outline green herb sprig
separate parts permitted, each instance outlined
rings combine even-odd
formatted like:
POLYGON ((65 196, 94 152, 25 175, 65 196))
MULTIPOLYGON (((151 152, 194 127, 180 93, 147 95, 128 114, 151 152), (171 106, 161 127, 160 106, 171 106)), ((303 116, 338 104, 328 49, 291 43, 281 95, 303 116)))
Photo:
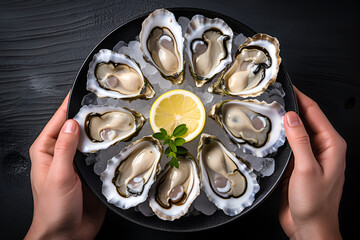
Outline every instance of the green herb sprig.
POLYGON ((178 157, 180 155, 186 154, 188 151, 185 147, 181 146, 185 143, 185 139, 180 137, 184 135, 185 135, 188 130, 188 129, 185 124, 180 124, 174 129, 172 134, 168 135, 167 131, 163 128, 160 128, 160 132, 153 133, 153 137, 159 140, 163 140, 163 145, 168 145, 168 146, 165 150, 165 155, 166 153, 168 158, 171 158, 170 163, 170 167, 174 167, 179 168, 178 157))

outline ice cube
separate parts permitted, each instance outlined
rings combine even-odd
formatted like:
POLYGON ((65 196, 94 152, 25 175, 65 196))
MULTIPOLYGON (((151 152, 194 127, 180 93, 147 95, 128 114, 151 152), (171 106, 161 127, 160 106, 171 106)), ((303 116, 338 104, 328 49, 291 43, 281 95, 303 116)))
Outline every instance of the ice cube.
POLYGON ((119 50, 123 47, 128 45, 123 41, 120 41, 114 46, 113 51, 115 52, 119 52, 119 50))
POLYGON ((186 17, 182 17, 182 16, 178 18, 178 22, 182 29, 183 36, 184 36, 187 28, 190 21, 190 19, 186 17))
POLYGON ((164 80, 160 80, 158 84, 159 84, 160 88, 164 90, 168 90, 172 87, 172 83, 168 80, 162 79, 164 80))
POLYGON ((218 208, 215 205, 215 204, 208 200, 208 199, 205 193, 201 190, 201 191, 198 197, 194 200, 193 205, 195 208, 197 210, 208 216, 213 214, 218 208))
POLYGON ((155 215, 154 214, 154 213, 150 207, 149 205, 149 201, 147 199, 145 202, 141 203, 137 206, 137 208, 143 215, 148 217, 149 216, 155 215))
POLYGON ((235 35, 234 33, 234 37, 233 44, 234 44, 236 49, 242 44, 244 43, 247 38, 246 36, 241 33, 239 34, 235 36, 235 35))
POLYGON ((97 105, 98 103, 98 99, 95 93, 90 93, 86 95, 85 95, 82 100, 81 104, 82 106, 87 105, 97 105))

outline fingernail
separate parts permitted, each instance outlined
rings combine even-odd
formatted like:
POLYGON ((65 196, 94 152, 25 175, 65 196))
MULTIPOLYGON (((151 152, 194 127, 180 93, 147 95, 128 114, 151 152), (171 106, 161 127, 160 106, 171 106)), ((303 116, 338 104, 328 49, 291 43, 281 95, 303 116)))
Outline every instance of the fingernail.
POLYGON ((287 122, 290 127, 295 127, 301 124, 301 120, 300 119, 296 113, 288 113, 287 116, 287 122))
POLYGON ((77 127, 75 123, 72 121, 67 121, 65 124, 64 128, 64 132, 67 133, 75 133, 77 127))

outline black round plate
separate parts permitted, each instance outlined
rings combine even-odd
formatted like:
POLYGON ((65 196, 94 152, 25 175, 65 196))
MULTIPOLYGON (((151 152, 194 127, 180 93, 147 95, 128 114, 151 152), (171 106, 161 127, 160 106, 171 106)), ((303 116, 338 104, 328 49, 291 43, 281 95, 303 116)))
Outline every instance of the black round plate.
MULTIPOLYGON (((94 174, 93 167, 85 165, 85 155, 77 151, 75 157, 75 165, 79 174, 83 180, 97 197, 109 208, 121 216, 128 220, 147 227, 160 230, 171 231, 186 232, 202 230, 212 228, 226 223, 244 215, 259 205, 273 190, 277 185, 287 165, 291 155, 291 148, 287 142, 279 150, 275 157, 275 172, 270 176, 261 179, 260 185, 260 189, 253 204, 238 215, 233 217, 227 216, 220 210, 216 211, 213 215, 209 216, 201 214, 195 216, 183 217, 172 222, 168 221, 163 221, 156 216, 146 217, 140 212, 135 211, 134 208, 126 210, 122 210, 107 202, 106 198, 101 194, 102 183, 98 175, 94 174)), ((126 23, 116 29, 106 36, 93 50, 89 55, 83 64, 76 77, 71 93, 68 109, 68 119, 73 118, 81 107, 82 98, 89 93, 86 89, 86 83, 88 66, 94 55, 101 49, 111 49, 121 40, 127 42, 134 40, 141 30, 142 21, 150 14, 148 13, 126 23)), ((256 32, 234 19, 224 15, 206 10, 189 8, 171 8, 170 10, 177 18, 183 16, 190 19, 198 13, 210 18, 221 18, 237 33, 242 33, 246 36, 253 36, 256 32)), ((297 104, 290 78, 282 64, 278 74, 277 81, 281 83, 286 94, 285 99, 286 107, 286 111, 297 111, 297 104)))

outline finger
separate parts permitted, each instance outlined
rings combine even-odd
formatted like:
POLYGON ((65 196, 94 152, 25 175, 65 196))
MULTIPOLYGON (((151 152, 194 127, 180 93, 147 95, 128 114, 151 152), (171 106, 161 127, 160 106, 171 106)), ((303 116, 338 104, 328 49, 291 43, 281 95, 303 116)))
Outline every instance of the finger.
POLYGON ((286 113, 285 118, 284 125, 287 139, 293 151, 294 157, 294 171, 306 171, 311 170, 319 166, 313 154, 312 150, 309 136, 300 118, 296 113, 291 111, 291 112, 286 113))
POLYGON ((54 157, 51 165, 49 171, 49 175, 54 174, 53 176, 58 176, 64 180, 62 181, 75 180, 70 177, 76 176, 73 165, 73 161, 76 151, 79 139, 79 128, 78 123, 74 120, 71 119, 66 121, 59 134, 54 150, 54 157))
POLYGON ((346 143, 340 135, 335 129, 320 108, 317 103, 294 87, 299 103, 300 110, 304 120, 307 127, 313 134, 313 138, 315 145, 314 152, 315 156, 319 156, 319 163, 322 168, 336 169, 338 168, 341 169, 343 165, 343 157, 336 157, 340 154, 345 155, 346 149, 346 143), (324 159, 331 159, 335 161, 324 161, 324 159))
MULTIPOLYGON (((59 133, 66 120, 67 108, 69 96, 70 91, 65 98, 61 105, 50 120, 46 125, 43 130, 39 136, 39 138, 50 139, 48 138, 57 139, 59 133)), ((46 140, 43 141, 46 142, 46 140)))
POLYGON ((54 151, 56 140, 61 128, 66 120, 66 109, 68 101, 69 93, 64 100, 62 104, 54 115, 47 124, 36 140, 34 142, 30 148, 29 151, 32 164, 32 168, 36 169, 40 168, 47 172, 49 166, 50 166, 54 151))
POLYGON ((336 131, 325 115, 320 108, 317 103, 307 96, 300 91, 294 86, 294 88, 297 98, 299 106, 300 113, 304 122, 309 129, 311 131, 315 134, 321 134, 325 137, 323 138, 328 138, 329 136, 327 135, 332 135, 337 132, 336 131))

